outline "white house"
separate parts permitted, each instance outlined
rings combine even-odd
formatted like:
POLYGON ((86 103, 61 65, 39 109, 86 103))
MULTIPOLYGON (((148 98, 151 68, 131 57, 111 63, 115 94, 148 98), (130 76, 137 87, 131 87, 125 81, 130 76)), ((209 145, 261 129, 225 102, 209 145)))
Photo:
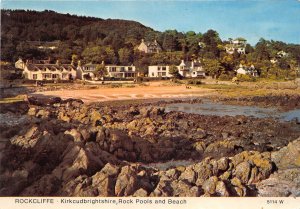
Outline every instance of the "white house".
POLYGON ((239 66, 239 67, 236 72, 238 73, 236 74, 249 75, 256 77, 258 76, 258 73, 254 66, 255 65, 251 65, 250 67, 243 66, 241 63, 239 66))
POLYGON ((97 65, 98 64, 88 64, 82 65, 80 60, 79 62, 78 60, 77 74, 77 78, 81 80, 86 80, 86 79, 90 80, 94 80, 95 78, 94 72, 95 72, 97 65))
POLYGON ((74 65, 70 64, 60 64, 58 61, 56 64, 52 64, 46 63, 47 64, 36 63, 28 60, 25 64, 22 59, 20 59, 15 63, 15 67, 23 70, 23 74, 26 79, 33 80, 71 80, 76 79, 76 69, 74 65))
MULTIPOLYGON (((108 75, 107 74, 108 77, 121 78, 132 78, 136 77, 136 70, 135 66, 131 65, 132 66, 124 66, 114 65, 108 64, 110 65, 105 65, 103 61, 101 64, 104 65, 107 71, 108 75)), ((77 78, 84 80, 88 79, 89 80, 93 80, 97 77, 94 74, 99 64, 87 64, 83 65, 79 62, 77 69, 77 78)))
POLYGON ((178 67, 179 71, 179 75, 180 74, 184 77, 205 77, 205 71, 203 69, 201 62, 197 60, 188 61, 186 62, 183 60, 182 60, 178 67))
POLYGON ((288 56, 288 53, 282 50, 278 52, 277 53, 277 57, 281 58, 284 57, 288 56))
POLYGON ((226 51, 228 54, 232 54, 236 51, 240 54, 245 54, 245 52, 247 41, 246 39, 239 37, 241 38, 237 38, 233 40, 231 39, 229 39, 229 45, 228 43, 225 47, 226 51))
POLYGON ((157 65, 153 66, 148 66, 148 76, 151 77, 172 77, 172 76, 169 72, 169 70, 170 66, 166 65, 157 65))
MULTIPOLYGON (((184 77, 203 77, 205 76, 205 72, 202 67, 201 63, 199 61, 195 61, 185 62, 183 59, 180 64, 177 66, 179 74, 184 77)), ((149 66, 148 69, 148 76, 151 77, 172 77, 172 76, 169 72, 169 70, 170 66, 166 65, 156 65, 154 66, 149 66)))
POLYGON ((131 65, 132 66, 128 66, 110 65, 105 65, 106 68, 108 73, 109 77, 120 78, 132 78, 136 77, 136 70, 135 66, 131 65))

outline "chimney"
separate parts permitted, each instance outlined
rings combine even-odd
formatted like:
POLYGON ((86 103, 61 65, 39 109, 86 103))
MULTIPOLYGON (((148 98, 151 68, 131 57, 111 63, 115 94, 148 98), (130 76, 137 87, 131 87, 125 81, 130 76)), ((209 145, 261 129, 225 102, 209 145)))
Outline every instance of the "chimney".
POLYGON ((105 65, 105 63, 102 59, 101 65, 105 65))
POLYGON ((191 63, 191 68, 194 68, 194 60, 192 60, 191 63))
POLYGON ((56 64, 56 65, 60 65, 61 64, 59 60, 60 59, 57 59, 56 64))
POLYGON ((142 43, 144 43, 144 39, 142 39, 142 43))

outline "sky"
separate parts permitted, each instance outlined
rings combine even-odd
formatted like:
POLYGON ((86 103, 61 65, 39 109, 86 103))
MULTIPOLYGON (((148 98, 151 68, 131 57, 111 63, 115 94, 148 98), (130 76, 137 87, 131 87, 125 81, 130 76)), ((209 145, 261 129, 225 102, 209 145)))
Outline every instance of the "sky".
POLYGON ((41 11, 46 9, 55 11, 61 13, 65 13, 104 18, 133 20, 159 31, 164 31, 170 29, 175 29, 181 32, 193 31, 203 33, 210 29, 215 29, 223 40, 230 38, 242 37, 246 38, 249 43, 253 45, 261 38, 269 40, 276 40, 291 43, 300 44, 300 0, 193 0, 147 0, 133 0, 129 1, 123 0, 119 1, 105 0, 92 0, 88 1, 80 0, 36 0, 32 1, 24 0, 1 0, 1 9, 25 9, 41 11))

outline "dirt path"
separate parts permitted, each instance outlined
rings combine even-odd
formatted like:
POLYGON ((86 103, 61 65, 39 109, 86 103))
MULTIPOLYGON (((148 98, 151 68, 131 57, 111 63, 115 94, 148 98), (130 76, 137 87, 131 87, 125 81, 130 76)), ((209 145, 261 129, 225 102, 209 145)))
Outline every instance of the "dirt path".
POLYGON ((66 90, 50 91, 36 92, 30 95, 58 96, 64 99, 71 98, 81 99, 86 103, 106 101, 124 100, 137 99, 165 98, 178 98, 200 96, 204 96, 213 94, 214 90, 205 89, 199 88, 193 87, 195 88, 188 89, 184 86, 146 86, 148 87, 118 88, 107 88, 76 90, 66 90))

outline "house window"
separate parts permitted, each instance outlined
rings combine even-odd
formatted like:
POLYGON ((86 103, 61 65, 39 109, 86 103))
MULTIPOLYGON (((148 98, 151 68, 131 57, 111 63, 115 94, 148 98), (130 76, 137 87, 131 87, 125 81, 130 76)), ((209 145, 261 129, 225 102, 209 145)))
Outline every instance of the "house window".
POLYGON ((116 67, 111 67, 111 72, 116 72, 116 67))
POLYGON ((162 67, 162 71, 166 71, 166 67, 162 67))
POLYGON ((128 71, 132 71, 132 67, 128 67, 128 71))
POLYGON ((120 71, 123 72, 125 71, 125 67, 120 67, 120 71))
POLYGON ((162 72, 162 76, 166 76, 166 72, 162 72))
POLYGON ((50 73, 44 73, 43 75, 43 79, 51 79, 52 78, 52 74, 50 73))
POLYGON ((156 68, 159 70, 157 71, 161 70, 161 67, 156 68))
POLYGON ((154 72, 152 72, 152 76, 154 77, 154 72))
POLYGON ((37 74, 33 74, 33 80, 37 80, 37 74))

